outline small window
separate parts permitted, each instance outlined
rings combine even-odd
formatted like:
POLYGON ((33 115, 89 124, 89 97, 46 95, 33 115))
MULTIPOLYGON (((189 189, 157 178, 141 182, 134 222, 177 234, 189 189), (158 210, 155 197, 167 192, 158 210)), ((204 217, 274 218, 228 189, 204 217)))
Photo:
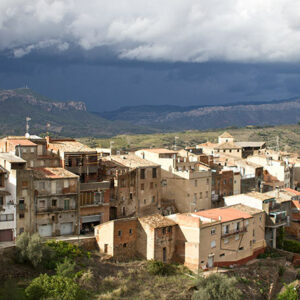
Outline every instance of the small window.
POLYGON ((129 229, 129 234, 132 235, 133 231, 132 229, 129 229))
POLYGON ((146 199, 144 199, 144 204, 146 204, 146 199))
POLYGON ((69 180, 64 180, 64 188, 68 188, 69 186, 69 180))
POLYGON ((157 178, 157 168, 153 168, 152 171, 152 178, 157 178))
POLYGON ((19 214, 19 219, 23 219, 24 218, 24 214, 22 213, 19 214))
POLYGON ((130 198, 132 201, 133 197, 133 193, 130 193, 130 198))
POLYGON ((166 228, 164 226, 162 229, 162 233, 165 234, 166 234, 166 228))
POLYGON ((215 248, 216 246, 216 241, 214 240, 212 241, 211 242, 211 248, 215 248))
POLYGON ((57 200, 56 199, 52 199, 52 207, 56 207, 57 205, 57 200))
POLYGON ((152 203, 155 203, 155 196, 152 196, 152 203))
POLYGON ((24 227, 20 228, 19 233, 22 234, 24 232, 24 228, 22 228, 24 227))
POLYGON ((225 256, 225 253, 223 253, 218 256, 223 257, 225 256))
POLYGON ((200 199, 202 199, 202 192, 198 193, 200 194, 200 199))
POLYGON ((216 234, 216 230, 217 229, 213 228, 211 230, 211 235, 212 235, 216 234))
POLYGON ((239 249, 240 251, 244 250, 244 247, 240 247, 239 249))
POLYGON ((120 229, 118 232, 118 236, 121 237, 122 235, 122 231, 120 229))
POLYGON ((44 200, 39 200, 39 208, 45 208, 46 206, 46 201, 44 200))
POLYGON ((70 206, 70 200, 66 199, 64 201, 64 210, 69 210, 70 206))
POLYGON ((168 232, 171 233, 172 231, 172 227, 170 227, 172 226, 168 227, 168 232))
POLYGON ((226 179, 224 179, 223 184, 226 185, 226 179))
POLYGON ((153 189, 154 185, 152 181, 150 184, 150 189, 153 189))
POLYGON ((141 190, 144 190, 144 184, 141 184, 141 190))
POLYGON ((198 183, 196 179, 194 182, 194 186, 197 187, 198 185, 198 183))
POLYGON ((209 185, 209 178, 206 179, 206 184, 209 185))
POLYGON ((35 148, 33 147, 29 148, 31 149, 31 153, 34 153, 35 148))
POLYGON ((140 179, 145 179, 145 169, 140 169, 140 179))
POLYGON ((208 196, 208 191, 206 191, 206 199, 208 196))
POLYGON ((127 244, 125 242, 123 245, 123 248, 126 248, 127 246, 127 244))

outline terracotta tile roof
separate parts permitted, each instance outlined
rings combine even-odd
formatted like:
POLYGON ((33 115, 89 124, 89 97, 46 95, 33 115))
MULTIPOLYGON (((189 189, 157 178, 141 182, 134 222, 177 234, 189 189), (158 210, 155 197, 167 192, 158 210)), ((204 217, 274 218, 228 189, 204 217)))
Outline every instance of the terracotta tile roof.
POLYGON ((158 214, 155 215, 147 216, 139 218, 139 220, 140 222, 148 224, 150 227, 155 228, 159 228, 163 227, 172 226, 176 225, 176 222, 168 218, 158 214))
POLYGON ((73 140, 61 140, 63 141, 56 140, 52 140, 54 141, 50 141, 49 145, 50 149, 52 148, 59 151, 69 153, 84 153, 88 152, 97 153, 97 151, 77 141, 73 140))
POLYGON ((206 143, 203 143, 196 146, 199 148, 203 147, 214 148, 217 144, 209 142, 208 140, 206 143))
POLYGON ((143 159, 133 154, 128 154, 130 155, 113 155, 109 157, 104 158, 103 160, 106 161, 112 161, 129 168, 133 169, 141 167, 157 167, 160 165, 144 159, 143 159))
POLYGON ((253 217, 250 214, 235 208, 231 207, 223 207, 221 208, 211 209, 197 212, 193 214, 195 214, 206 218, 210 218, 216 220, 214 221, 218 221, 221 216, 221 222, 226 222, 244 218, 245 219, 253 217))
POLYGON ((143 149, 139 151, 145 151, 154 153, 163 154, 177 154, 177 151, 175 151, 163 148, 152 148, 154 149, 150 148, 152 149, 143 149))
POLYGON ((268 183, 273 182, 281 182, 276 178, 278 177, 273 176, 270 174, 269 173, 267 170, 264 170, 263 173, 263 178, 264 182, 268 183))
POLYGON ((223 134, 218 137, 225 138, 233 138, 233 136, 227 132, 224 132, 223 134))
POLYGON ((9 143, 15 146, 19 145, 24 146, 37 146, 36 144, 31 141, 27 139, 9 139, 9 141, 8 139, 9 143))
POLYGON ((33 168, 34 177, 37 179, 54 179, 73 178, 78 178, 78 175, 75 174, 63 168, 33 168))
POLYGON ((293 206, 299 209, 300 209, 300 204, 298 200, 292 200, 292 202, 293 206))
POLYGON ((285 188, 284 190, 293 194, 297 196, 300 196, 300 192, 296 191, 296 190, 289 188, 285 188))
POLYGON ((223 142, 225 143, 217 144, 215 147, 215 149, 241 149, 241 147, 236 145, 235 143, 229 142, 223 142))

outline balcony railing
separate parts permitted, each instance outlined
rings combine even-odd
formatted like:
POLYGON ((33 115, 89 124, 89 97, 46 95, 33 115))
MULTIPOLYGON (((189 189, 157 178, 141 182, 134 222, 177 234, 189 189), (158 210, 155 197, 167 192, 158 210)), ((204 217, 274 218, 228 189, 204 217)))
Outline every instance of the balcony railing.
POLYGON ((222 231, 221 237, 223 238, 233 235, 247 232, 247 228, 246 227, 242 227, 244 228, 230 230, 226 232, 222 231))

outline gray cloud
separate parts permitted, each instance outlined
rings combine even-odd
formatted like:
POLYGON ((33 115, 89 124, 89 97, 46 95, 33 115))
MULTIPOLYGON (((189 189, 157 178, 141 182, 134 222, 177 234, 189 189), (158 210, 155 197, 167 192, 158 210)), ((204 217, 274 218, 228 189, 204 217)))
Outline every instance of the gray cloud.
POLYGON ((300 61, 300 2, 292 0, 229 0, 225 1, 215 0, 206 1, 202 0, 166 0, 162 1, 154 0, 87 0, 0 0, 0 51, 8 52, 15 57, 19 58, 32 52, 51 47, 55 47, 59 51, 64 51, 72 47, 80 47, 84 50, 96 49, 103 46, 107 47, 120 58, 149 61, 194 62, 216 61, 259 62, 289 62, 300 61))

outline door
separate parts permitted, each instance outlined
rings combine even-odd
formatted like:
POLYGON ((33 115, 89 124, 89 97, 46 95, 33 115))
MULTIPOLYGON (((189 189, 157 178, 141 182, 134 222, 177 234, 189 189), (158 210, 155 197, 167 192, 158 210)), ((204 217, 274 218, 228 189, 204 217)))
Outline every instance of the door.
POLYGON ((163 249, 163 262, 166 262, 167 258, 167 250, 165 246, 163 249))
POLYGON ((42 225, 39 225, 38 228, 39 235, 42 237, 47 237, 52 236, 52 224, 46 224, 42 225))
POLYGON ((63 223, 62 222, 60 231, 61 235, 69 235, 73 233, 73 223, 71 222, 69 223, 63 223))
POLYGON ((214 256, 209 256, 208 259, 208 268, 212 268, 214 265, 214 256))
POLYGON ((10 229, 6 230, 0 230, 0 242, 14 241, 13 240, 13 231, 10 229))

